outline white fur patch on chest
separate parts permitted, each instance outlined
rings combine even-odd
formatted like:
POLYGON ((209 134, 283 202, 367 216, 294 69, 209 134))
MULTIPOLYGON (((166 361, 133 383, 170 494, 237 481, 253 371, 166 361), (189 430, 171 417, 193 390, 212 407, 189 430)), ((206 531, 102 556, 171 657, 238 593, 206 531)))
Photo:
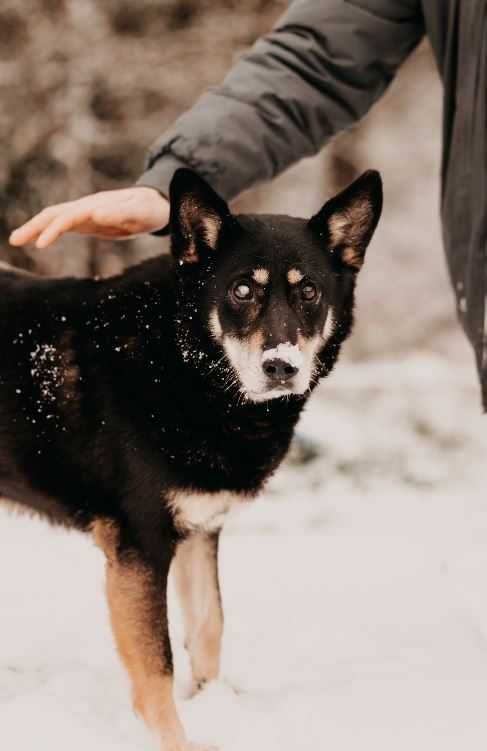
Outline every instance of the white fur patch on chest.
POLYGON ((221 528, 229 511, 243 499, 236 494, 221 492, 212 494, 208 493, 187 493, 180 491, 173 494, 168 501, 168 505, 173 515, 175 525, 182 532, 196 531, 213 532, 221 528))

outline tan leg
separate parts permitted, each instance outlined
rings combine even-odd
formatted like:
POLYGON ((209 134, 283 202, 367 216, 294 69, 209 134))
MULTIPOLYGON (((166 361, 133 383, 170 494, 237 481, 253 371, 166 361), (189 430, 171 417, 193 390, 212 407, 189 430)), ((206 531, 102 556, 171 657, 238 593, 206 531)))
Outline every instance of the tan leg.
POLYGON ((173 565, 176 588, 181 604, 184 619, 186 642, 190 657, 193 676, 193 690, 196 691, 209 681, 218 678, 220 667, 221 644, 223 629, 223 616, 218 578, 218 534, 211 535, 196 533, 178 545, 173 565))
POLYGON ((167 623, 166 600, 167 572, 156 573, 134 553, 120 557, 117 552, 118 533, 115 527, 109 522, 98 521, 93 525, 94 540, 107 556, 107 591, 112 627, 119 653, 131 679, 134 708, 157 738, 159 751, 187 751, 198 748, 187 742, 174 702, 173 691, 172 662, 167 623))

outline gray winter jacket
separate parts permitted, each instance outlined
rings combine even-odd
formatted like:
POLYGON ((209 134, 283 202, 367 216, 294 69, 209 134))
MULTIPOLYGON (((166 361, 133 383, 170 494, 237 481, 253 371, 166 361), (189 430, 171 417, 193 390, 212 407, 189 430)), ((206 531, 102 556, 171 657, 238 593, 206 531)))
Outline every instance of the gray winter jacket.
POLYGON ((260 180, 270 179, 297 160, 317 152, 332 135, 359 120, 384 91, 402 62, 425 34, 430 38, 444 86, 444 125, 442 176, 442 212, 445 248, 462 323, 474 347, 483 388, 484 407, 487 408, 487 0, 295 0, 273 30, 263 38, 234 66, 220 87, 210 90, 152 146, 146 171, 138 183, 155 187, 165 194, 175 168, 185 165, 197 170, 228 200, 260 180))

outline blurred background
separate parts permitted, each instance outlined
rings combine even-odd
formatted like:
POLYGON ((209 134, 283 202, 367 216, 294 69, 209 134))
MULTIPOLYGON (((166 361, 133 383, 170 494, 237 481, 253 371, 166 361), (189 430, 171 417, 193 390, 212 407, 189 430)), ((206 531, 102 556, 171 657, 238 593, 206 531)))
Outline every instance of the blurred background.
MULTIPOLYGON (((426 40, 404 65, 388 92, 359 125, 330 142, 317 157, 302 162, 271 184, 258 187, 237 200, 238 209, 308 216, 359 172, 371 167, 382 171, 385 187, 385 210, 359 279, 356 328, 335 371, 313 397, 301 426, 303 438, 257 504, 232 525, 224 539, 224 599, 228 607, 224 675, 244 690, 240 696, 221 686, 180 707, 191 728, 228 751, 332 748, 340 751, 402 749, 483 750, 487 741, 487 718, 482 700, 487 690, 487 513, 485 505, 487 434, 471 351, 458 325, 441 246, 438 205, 441 128, 441 84, 426 40)), ((146 148, 205 88, 220 81, 229 67, 287 6, 280 0, 2 0, 0 7, 0 256, 16 264, 48 274, 108 275, 168 247, 165 240, 147 237, 116 244, 71 235, 46 252, 8 247, 8 233, 44 206, 96 191, 132 185, 143 169, 146 148)), ((2 584, 2 638, 0 642, 0 718, 3 738, 14 740, 15 751, 34 751, 42 731, 42 748, 145 749, 127 718, 126 697, 119 687, 105 613, 101 608, 102 564, 87 542, 54 535, 36 522, 9 519, 2 513, 0 528, 0 571, 15 567, 16 578, 2 584), (93 593, 90 574, 96 575, 100 590, 93 593)))

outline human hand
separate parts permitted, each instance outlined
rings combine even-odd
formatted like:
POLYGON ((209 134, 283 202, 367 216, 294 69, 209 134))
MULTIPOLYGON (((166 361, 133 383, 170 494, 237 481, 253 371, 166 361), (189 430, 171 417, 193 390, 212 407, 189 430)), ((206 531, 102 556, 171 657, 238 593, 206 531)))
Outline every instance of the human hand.
POLYGON ((99 192, 76 200, 47 207, 11 234, 9 240, 12 245, 21 246, 30 242, 35 242, 37 248, 46 248, 66 232, 73 232, 111 239, 123 239, 134 235, 153 232, 167 225, 169 218, 169 203, 155 188, 135 186, 127 189, 99 192))

